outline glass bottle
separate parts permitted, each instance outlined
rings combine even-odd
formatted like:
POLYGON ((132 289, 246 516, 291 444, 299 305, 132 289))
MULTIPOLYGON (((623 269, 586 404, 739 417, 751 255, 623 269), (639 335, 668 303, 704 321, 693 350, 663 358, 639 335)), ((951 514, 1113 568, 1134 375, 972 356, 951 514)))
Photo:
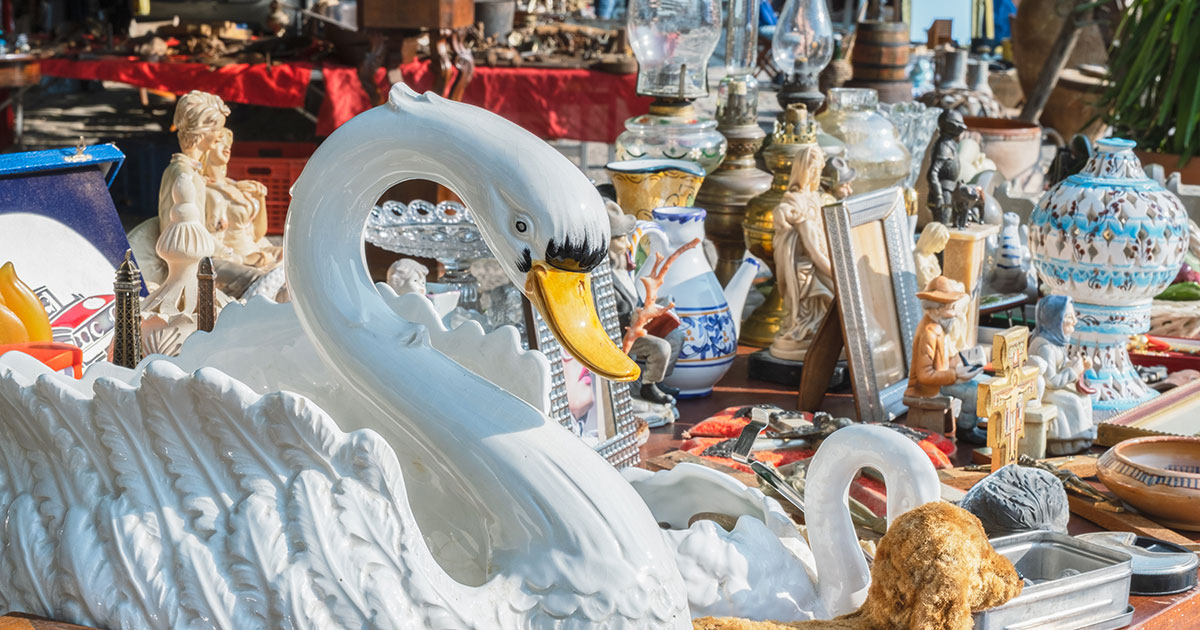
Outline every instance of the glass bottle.
POLYGON ((616 155, 618 160, 628 160, 646 158, 659 158, 689 160, 702 166, 707 174, 713 172, 724 158, 727 146, 726 138, 716 129, 717 121, 711 118, 696 115, 693 107, 676 107, 655 103, 648 114, 627 119, 625 123, 626 130, 616 138, 616 155))
POLYGON ((829 108, 816 118, 824 131, 844 142, 846 146, 845 156, 851 167, 857 170, 857 176, 854 182, 854 193, 859 194, 899 184, 910 174, 911 155, 899 138, 896 127, 878 111, 878 94, 874 89, 860 88, 834 88, 829 90, 829 108))

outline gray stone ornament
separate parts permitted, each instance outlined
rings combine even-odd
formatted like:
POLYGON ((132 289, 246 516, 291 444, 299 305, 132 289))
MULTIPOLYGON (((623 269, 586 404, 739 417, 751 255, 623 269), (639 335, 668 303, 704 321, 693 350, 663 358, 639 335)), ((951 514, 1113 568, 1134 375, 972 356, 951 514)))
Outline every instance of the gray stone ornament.
POLYGON ((1061 481, 1051 473, 1040 469, 1010 464, 987 476, 973 487, 960 502, 960 506, 969 511, 979 518, 989 536, 993 537, 1033 530, 1049 530, 1065 534, 1070 514, 1066 491, 1061 481))

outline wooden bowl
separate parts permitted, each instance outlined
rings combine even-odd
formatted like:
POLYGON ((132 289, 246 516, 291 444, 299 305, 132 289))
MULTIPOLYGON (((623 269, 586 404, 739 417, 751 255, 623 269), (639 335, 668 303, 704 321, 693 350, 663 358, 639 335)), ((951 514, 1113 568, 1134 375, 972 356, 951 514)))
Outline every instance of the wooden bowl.
POLYGON ((1134 439, 1121 442, 1102 455, 1098 462, 1097 474, 1101 482, 1122 499, 1162 524, 1174 528, 1200 532, 1200 437, 1155 436, 1134 439))

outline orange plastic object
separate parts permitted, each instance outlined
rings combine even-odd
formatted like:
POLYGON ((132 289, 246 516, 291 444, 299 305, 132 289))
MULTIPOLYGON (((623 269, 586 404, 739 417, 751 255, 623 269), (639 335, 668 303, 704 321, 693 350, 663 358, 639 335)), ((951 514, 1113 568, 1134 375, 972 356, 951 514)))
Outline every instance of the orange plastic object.
POLYGON ((24 342, 28 341, 28 334, 23 323, 18 316, 4 305, 2 299, 0 299, 0 344, 24 342))
POLYGON ((316 149, 316 144, 299 142, 235 142, 227 171, 227 176, 238 181, 245 179, 259 181, 267 187, 266 211, 268 223, 267 234, 282 234, 290 201, 290 188, 299 176, 309 158, 316 149))
POLYGON ((0 345, 0 356, 12 351, 22 352, 36 358, 51 369, 57 372, 62 372, 67 369, 71 369, 75 379, 82 379, 83 353, 81 348, 70 344, 58 342, 25 342, 10 344, 0 345))

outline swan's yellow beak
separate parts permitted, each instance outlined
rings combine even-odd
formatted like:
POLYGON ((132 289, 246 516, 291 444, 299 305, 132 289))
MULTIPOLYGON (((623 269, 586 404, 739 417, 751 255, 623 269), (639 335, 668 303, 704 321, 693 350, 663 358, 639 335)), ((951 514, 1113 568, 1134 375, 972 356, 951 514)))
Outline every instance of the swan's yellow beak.
POLYGON ((594 305, 589 274, 561 270, 550 266, 542 261, 534 261, 526 279, 526 292, 564 349, 595 374, 616 381, 632 381, 639 376, 639 368, 609 337, 600 321, 594 305))

